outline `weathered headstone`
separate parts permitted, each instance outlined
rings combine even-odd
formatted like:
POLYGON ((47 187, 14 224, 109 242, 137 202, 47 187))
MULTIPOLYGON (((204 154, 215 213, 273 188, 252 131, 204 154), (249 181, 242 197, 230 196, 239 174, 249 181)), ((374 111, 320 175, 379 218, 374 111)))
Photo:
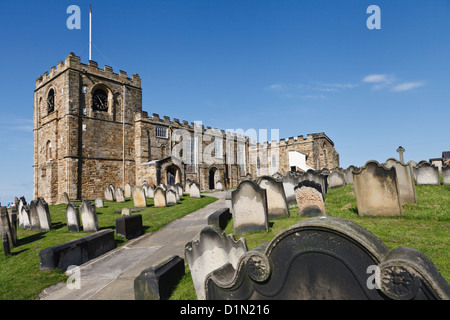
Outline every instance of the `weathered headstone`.
POLYGON ((189 186, 189 190, 190 196, 192 198, 201 198, 200 191, 200 185, 196 182, 194 181, 193 180, 189 186))
POLYGON ((450 299, 450 286, 432 262, 421 252, 410 248, 400 247, 390 251, 388 247, 374 235, 354 222, 338 218, 326 217, 317 217, 303 220, 281 232, 269 242, 247 252, 241 257, 237 266, 233 268, 217 268, 208 274, 205 281, 206 299, 225 300, 267 299, 280 300, 382 300, 450 299))
POLYGON ((245 180, 239 184, 236 190, 232 191, 232 208, 234 231, 236 234, 256 230, 268 230, 268 222, 267 199, 266 190, 260 187, 254 182, 250 180, 245 180))
POLYGON ((166 191, 161 187, 156 187, 154 193, 154 206, 157 207, 165 207, 167 206, 166 191))
POLYGON ((79 209, 74 204, 69 202, 69 203, 66 207, 66 212, 67 226, 69 231, 72 232, 79 232, 80 230, 80 222, 79 209))
POLYGON ((48 205, 44 198, 40 197, 38 197, 37 206, 37 210, 39 218, 40 228, 41 231, 47 231, 51 230, 52 226, 51 218, 48 205))
POLYGON ((115 192, 115 196, 116 202, 122 203, 120 202, 125 202, 125 198, 124 193, 122 189, 123 188, 118 187, 115 192))
POLYGON ((383 216, 402 215, 402 208, 399 197, 396 172, 394 168, 389 169, 381 165, 375 161, 368 161, 363 167, 358 170, 353 172, 353 183, 354 191, 357 203, 358 214, 362 216, 367 215, 378 215, 383 216))
POLYGON ((427 162, 419 162, 419 163, 414 169, 416 180, 417 185, 440 185, 439 169, 436 167, 427 162))
POLYGON ((297 183, 297 179, 294 173, 290 172, 287 172, 287 173, 283 175, 282 180, 283 187, 285 192, 285 195, 288 206, 295 205, 296 202, 295 197, 294 187, 295 187, 297 183))
POLYGON ((135 215, 123 215, 123 213, 121 218, 116 219, 116 235, 121 236, 129 240, 138 237, 144 233, 144 230, 142 224, 142 215, 139 214, 135 215))
POLYGON ((24 228, 23 214, 22 208, 25 207, 26 207, 26 201, 24 197, 21 197, 18 202, 17 208, 17 213, 18 217, 19 225, 20 228, 24 228))
POLYGON ((130 208, 122 208, 121 213, 122 217, 126 216, 130 216, 131 215, 131 211, 130 208))
POLYGON ((180 197, 178 193, 178 188, 174 185, 170 185, 172 186, 169 186, 167 191, 171 190, 175 193, 175 197, 176 201, 179 201, 180 199, 180 197))
POLYGON ((416 203, 417 201, 414 179, 411 168, 407 165, 395 159, 391 159, 385 163, 385 167, 389 168, 394 167, 396 171, 397 179, 397 183, 400 200, 400 204, 409 203, 416 203))
POLYGON ((31 230, 30 217, 30 212, 28 208, 24 206, 21 208, 22 216, 22 226, 23 228, 31 230))
POLYGON ((96 198, 95 201, 95 207, 98 208, 102 208, 104 207, 104 203, 102 198, 96 198))
POLYGON ((206 299, 205 290, 205 280, 209 273, 217 269, 225 266, 229 264, 234 268, 236 268, 241 258, 248 250, 245 238, 240 238, 237 242, 233 235, 226 236, 221 229, 215 226, 207 226, 191 241, 185 245, 185 256, 188 263, 197 297, 200 301, 206 299))
POLYGON ((328 175, 327 179, 328 185, 330 189, 335 188, 344 187, 345 185, 345 177, 343 173, 337 170, 332 170, 330 174, 328 175))
POLYGON ((299 183, 294 189, 296 196, 297 205, 299 209, 299 216, 326 216, 326 212, 321 185, 314 181, 308 180, 304 180, 299 183))
POLYGON ((9 218, 8 212, 6 207, 0 207, 0 234, 4 234, 6 233, 8 238, 9 244, 9 246, 14 246, 16 242, 16 236, 13 234, 15 231, 9 218))
POLYGON ((177 189, 178 194, 180 198, 183 196, 183 188, 181 184, 179 183, 178 182, 175 186, 177 189))
POLYGON ((176 205, 177 203, 177 196, 176 192, 172 189, 168 189, 166 193, 166 202, 167 206, 176 205))
POLYGON ((132 190, 132 195, 133 199, 134 207, 146 207, 147 205, 146 200, 145 193, 142 187, 140 186, 134 186, 132 190))
POLYGON ((155 198, 154 197, 154 187, 149 185, 147 185, 144 190, 146 195, 146 198, 151 199, 155 198))
POLYGON ((442 175, 443 185, 450 185, 450 164, 449 164, 442 166, 442 175))
POLYGON ((310 169, 308 169, 301 180, 297 182, 300 182, 304 180, 309 180, 314 181, 319 184, 321 185, 322 193, 326 194, 328 190, 328 181, 327 177, 328 177, 330 173, 328 169, 323 169, 322 171, 318 171, 310 169), (326 173, 324 175, 323 171, 324 172, 326 173))
POLYGON ((111 187, 112 186, 107 186, 104 191, 105 200, 110 202, 114 201, 114 192, 111 187))
POLYGON ((97 215, 95 205, 90 202, 89 200, 85 199, 84 199, 80 207, 80 212, 82 224, 83 226, 83 230, 89 232, 97 232, 99 228, 97 215))
POLYGON ((38 200, 33 200, 30 202, 29 209, 29 216, 30 226, 31 230, 40 230, 40 225, 39 216, 37 208, 38 200))
POLYGON ((186 179, 185 189, 185 193, 189 193, 188 194, 190 193, 190 184, 194 181, 190 179, 186 179))
POLYGON ((357 167, 351 165, 346 169, 344 171, 345 180, 346 184, 353 184, 353 171, 357 169, 357 167))
POLYGON ((217 181, 215 185, 215 190, 221 191, 222 189, 223 191, 223 185, 221 181, 217 181))
POLYGON ((132 196, 132 189, 130 184, 128 183, 127 183, 124 188, 124 196, 127 197, 127 198, 132 196))
POLYGON ((270 219, 281 217, 288 217, 290 216, 286 198, 283 186, 283 183, 269 176, 263 176, 258 179, 258 185, 262 188, 266 190, 267 195, 267 199, 268 215, 270 219))

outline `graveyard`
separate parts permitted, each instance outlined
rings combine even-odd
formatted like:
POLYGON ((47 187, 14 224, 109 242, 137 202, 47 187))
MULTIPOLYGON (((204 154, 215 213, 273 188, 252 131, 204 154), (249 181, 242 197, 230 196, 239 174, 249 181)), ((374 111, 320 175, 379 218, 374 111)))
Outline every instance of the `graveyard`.
MULTIPOLYGON (((11 248, 10 256, 5 256, 3 251, 0 255, 0 281, 2 285, 0 289, 0 300, 34 300, 43 289, 61 281, 66 281, 67 277, 61 270, 47 271, 40 270, 39 251, 46 248, 89 235, 91 232, 84 231, 76 232, 69 232, 66 221, 66 203, 55 205, 49 205, 52 227, 51 231, 29 230, 18 227, 17 234, 17 245, 11 248)), ((145 232, 157 231, 165 225, 174 220, 216 201, 215 198, 204 196, 200 199, 192 199, 187 195, 181 197, 176 206, 160 208, 154 207, 154 199, 146 198, 147 207, 136 213, 142 214, 142 225, 145 232)), ((99 230, 116 229, 116 219, 122 218, 121 212, 123 208, 134 208, 132 197, 127 197, 124 202, 104 201, 103 208, 96 208, 98 218, 99 230)), ((114 240, 117 247, 126 242, 125 238, 115 235, 114 240)), ((82 202, 77 202, 76 206, 80 207, 82 202)))
MULTIPOLYGON (((403 214, 399 216, 359 216, 357 212, 357 205, 351 184, 343 187, 331 189, 325 196, 326 216, 341 218, 354 222, 371 232, 384 242, 391 250, 400 247, 413 248, 422 252, 434 263, 446 280, 450 281, 450 258, 448 249, 450 245, 450 218, 447 211, 442 209, 450 206, 450 185, 435 186, 429 185, 416 186, 417 198, 417 203, 408 203, 403 205, 403 214)), ((254 231, 235 234, 233 226, 233 220, 229 221, 223 232, 228 235, 234 234, 237 240, 245 238, 249 251, 272 239, 283 230, 299 222, 311 218, 299 216, 299 209, 294 206, 289 209, 291 215, 271 220, 270 219, 268 231, 254 231)), ((172 293, 171 300, 193 300, 197 299, 189 268, 186 264, 186 273, 172 293)))

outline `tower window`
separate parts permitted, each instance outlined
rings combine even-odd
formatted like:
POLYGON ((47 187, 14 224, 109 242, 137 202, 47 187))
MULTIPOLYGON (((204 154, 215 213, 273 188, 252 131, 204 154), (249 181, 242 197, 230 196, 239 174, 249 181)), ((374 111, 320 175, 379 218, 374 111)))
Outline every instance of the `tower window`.
POLYGON ((54 111, 55 103, 55 99, 54 94, 55 96, 54 89, 50 89, 50 90, 47 97, 47 110, 48 114, 52 113, 54 111))
POLYGON ((98 89, 94 91, 93 96, 93 110, 98 111, 108 111, 108 97, 105 91, 101 89, 98 89))

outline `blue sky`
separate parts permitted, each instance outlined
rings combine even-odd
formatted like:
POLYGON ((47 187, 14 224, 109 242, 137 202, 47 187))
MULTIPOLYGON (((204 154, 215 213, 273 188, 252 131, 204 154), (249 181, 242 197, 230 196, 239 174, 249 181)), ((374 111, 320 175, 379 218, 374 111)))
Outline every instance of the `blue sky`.
POLYGON ((449 151, 450 81, 450 1, 439 0, 427 1, 297 0, 274 1, 254 0, 75 1, 6 1, 0 0, 1 60, 0 147, 3 152, 0 161, 0 201, 4 205, 15 196, 25 195, 28 201, 32 199, 33 167, 32 133, 33 97, 36 78, 65 58, 71 51, 81 57, 83 63, 88 63, 88 24, 89 2, 93 10, 93 40, 92 59, 102 67, 109 64, 117 72, 124 69, 128 74, 139 73, 142 79, 143 109, 148 112, 189 121, 201 121, 206 125, 222 129, 279 129, 280 139, 323 131, 333 140, 340 155, 340 166, 345 168, 352 164, 359 166, 372 159, 382 162, 398 155, 395 151, 400 144, 405 148, 404 160, 426 160, 441 156, 442 151, 449 151), (69 30, 65 24, 69 16, 66 12, 68 5, 78 5, 81 10, 81 29, 69 30), (365 24, 370 15, 366 11, 371 4, 378 5, 381 11, 381 29, 369 30, 365 24))

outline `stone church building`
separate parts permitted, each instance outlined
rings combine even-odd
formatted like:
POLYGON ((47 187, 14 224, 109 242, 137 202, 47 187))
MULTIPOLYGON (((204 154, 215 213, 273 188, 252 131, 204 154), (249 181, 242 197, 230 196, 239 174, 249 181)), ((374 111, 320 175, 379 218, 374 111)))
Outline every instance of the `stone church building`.
POLYGON ((323 133, 308 134, 306 138, 302 136, 270 142, 258 143, 248 135, 205 127, 200 123, 162 117, 154 113, 150 116, 142 108, 142 96, 141 79, 137 73, 129 77, 125 71, 114 73, 111 67, 98 68, 97 62, 81 63, 81 58, 71 53, 65 59, 37 78, 34 96, 33 136, 34 154, 34 199, 41 195, 50 204, 63 203, 65 191, 71 200, 90 199, 104 196, 104 188, 110 184, 123 187, 127 182, 132 186, 147 183, 154 185, 180 183, 185 186, 187 179, 198 181, 202 190, 214 189, 219 180, 225 188, 235 188, 242 181, 251 177, 300 170, 330 168, 339 167, 339 156, 334 147, 334 142, 323 133))

